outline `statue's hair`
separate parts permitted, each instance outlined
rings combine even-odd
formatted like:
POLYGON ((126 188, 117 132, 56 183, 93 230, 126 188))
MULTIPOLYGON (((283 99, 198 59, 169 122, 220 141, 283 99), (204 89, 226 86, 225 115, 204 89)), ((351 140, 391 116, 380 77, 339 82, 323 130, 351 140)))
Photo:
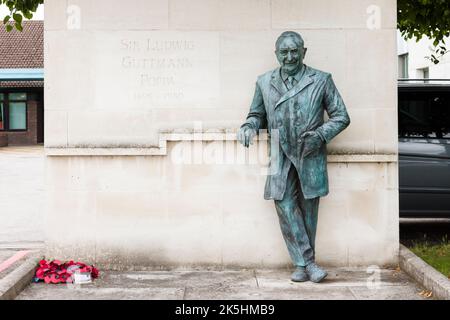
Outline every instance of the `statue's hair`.
POLYGON ((304 45, 304 41, 300 34, 296 32, 292 31, 288 31, 284 32, 277 38, 275 46, 278 51, 279 46, 284 39, 289 37, 293 38, 294 42, 299 46, 297 47, 303 47, 304 45))

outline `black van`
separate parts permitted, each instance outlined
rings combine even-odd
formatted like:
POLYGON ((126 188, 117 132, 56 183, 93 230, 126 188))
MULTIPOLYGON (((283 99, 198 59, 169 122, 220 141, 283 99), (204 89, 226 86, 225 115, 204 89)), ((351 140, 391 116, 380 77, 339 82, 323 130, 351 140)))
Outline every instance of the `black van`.
POLYGON ((422 82, 414 81, 400 81, 398 87, 398 113, 399 135, 399 169, 400 217, 429 218, 450 218, 450 81, 423 80, 422 82))

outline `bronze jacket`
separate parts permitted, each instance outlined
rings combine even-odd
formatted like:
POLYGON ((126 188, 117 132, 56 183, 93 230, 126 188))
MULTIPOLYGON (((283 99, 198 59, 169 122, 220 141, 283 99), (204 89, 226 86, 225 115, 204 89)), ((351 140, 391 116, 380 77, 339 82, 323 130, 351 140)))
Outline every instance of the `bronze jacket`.
POLYGON ((254 96, 247 119, 243 126, 252 126, 255 130, 268 129, 270 140, 270 168, 266 183, 264 197, 266 199, 282 200, 284 195, 288 173, 291 163, 296 167, 305 199, 310 199, 328 194, 327 154, 326 145, 351 123, 344 103, 332 79, 331 74, 317 70, 305 65, 305 70, 301 79, 291 90, 287 90, 280 74, 280 68, 270 71, 258 77, 254 96), (300 136, 307 131, 316 131, 324 142, 321 148, 305 157, 303 156, 304 140, 300 136), (327 112, 329 119, 324 122, 324 112, 327 112))

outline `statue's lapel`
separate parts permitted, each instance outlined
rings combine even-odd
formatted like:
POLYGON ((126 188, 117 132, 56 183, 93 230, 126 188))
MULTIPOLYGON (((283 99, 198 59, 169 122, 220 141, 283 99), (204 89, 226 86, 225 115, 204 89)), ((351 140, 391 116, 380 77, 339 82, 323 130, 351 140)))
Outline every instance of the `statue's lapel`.
POLYGON ((288 90, 287 90, 286 86, 283 81, 280 74, 280 68, 277 68, 272 74, 271 80, 271 84, 276 90, 279 94, 279 97, 283 96, 288 90))
MULTIPOLYGON (((276 104, 275 109, 282 103, 287 100, 295 96, 296 95, 309 85, 314 82, 313 77, 314 73, 315 74, 314 70, 309 67, 305 65, 305 72, 304 74, 298 83, 290 90, 284 93, 276 104)), ((279 76, 281 83, 284 85, 283 81, 281 80, 281 76, 279 76)))

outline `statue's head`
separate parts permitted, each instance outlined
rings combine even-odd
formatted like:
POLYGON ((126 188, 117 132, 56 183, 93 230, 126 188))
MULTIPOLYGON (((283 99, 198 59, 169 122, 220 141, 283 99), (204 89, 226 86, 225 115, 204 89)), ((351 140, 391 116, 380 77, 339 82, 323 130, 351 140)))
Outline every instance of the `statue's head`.
POLYGON ((304 42, 300 34, 292 31, 286 31, 281 34, 278 38, 276 42, 276 48, 275 52, 282 69, 286 74, 291 75, 295 75, 302 68, 303 64, 303 60, 306 54, 307 49, 304 46, 304 42))

